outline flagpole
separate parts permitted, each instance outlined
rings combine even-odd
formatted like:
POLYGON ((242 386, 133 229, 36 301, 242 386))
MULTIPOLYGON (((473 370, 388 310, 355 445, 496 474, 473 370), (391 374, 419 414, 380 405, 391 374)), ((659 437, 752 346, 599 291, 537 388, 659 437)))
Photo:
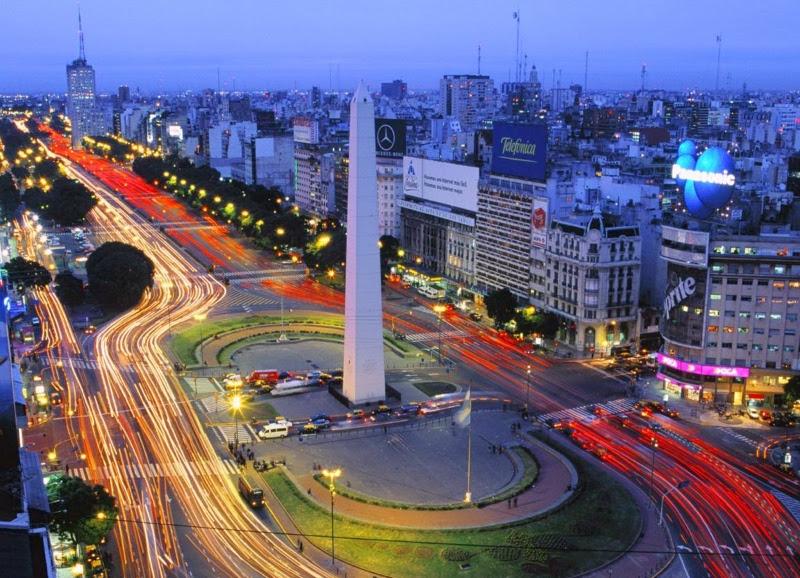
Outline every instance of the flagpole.
POLYGON ((468 437, 467 460, 467 488, 465 498, 465 503, 471 503, 471 499, 472 495, 471 490, 471 442, 472 438, 471 433, 471 418, 468 427, 468 437))

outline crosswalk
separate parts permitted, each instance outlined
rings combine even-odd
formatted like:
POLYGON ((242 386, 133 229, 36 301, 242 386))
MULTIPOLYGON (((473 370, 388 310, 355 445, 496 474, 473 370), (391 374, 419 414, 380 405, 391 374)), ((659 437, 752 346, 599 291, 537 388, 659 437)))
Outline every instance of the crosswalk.
MULTIPOLYGON (((226 445, 233 443, 236 439, 236 432, 237 426, 233 424, 215 426, 226 445)), ((238 440, 240 444, 251 444, 255 438, 255 432, 249 424, 240 424, 238 426, 238 440)))
MULTIPOLYGON (((98 369, 98 364, 96 360, 86 359, 79 357, 60 357, 55 360, 57 364, 59 363, 64 366, 80 369, 89 369, 94 370, 98 369)), ((51 365, 49 357, 43 357, 39 359, 44 366, 49 366, 51 365)), ((130 368, 128 368, 129 372, 130 368)))
POLYGON ((773 495, 778 499, 797 522, 800 522, 800 500, 799 500, 780 491, 776 490, 772 490, 773 495))
POLYGON ((260 295, 256 295, 242 291, 230 291, 218 306, 218 307, 230 309, 236 308, 240 308, 249 313, 254 309, 275 308, 280 304, 277 300, 260 295))
POLYGON ((447 331, 437 332, 415 333, 406 335, 406 341, 413 343, 428 342, 438 341, 440 339, 447 339, 465 336, 467 334, 462 330, 449 330, 447 331))
POLYGON ((753 447, 758 447, 758 442, 730 428, 720 428, 725 434, 730 436, 744 443, 753 447))
POLYGON ((159 463, 145 463, 141 464, 131 463, 122 465, 118 467, 107 467, 91 468, 83 467, 70 469, 70 474, 78 477, 88 482, 96 482, 124 475, 135 479, 150 478, 162 478, 177 477, 182 478, 202 476, 227 476, 239 474, 239 470, 234 460, 230 459, 225 459, 218 461, 159 463))
POLYGON ((588 404, 578 407, 559 410, 540 415, 538 419, 543 422, 550 420, 556 421, 565 420, 572 420, 579 421, 583 423, 590 423, 597 419, 592 410, 593 407, 598 406, 602 407, 605 411, 615 414, 627 412, 633 410, 635 401, 629 398, 621 398, 596 404, 588 404))

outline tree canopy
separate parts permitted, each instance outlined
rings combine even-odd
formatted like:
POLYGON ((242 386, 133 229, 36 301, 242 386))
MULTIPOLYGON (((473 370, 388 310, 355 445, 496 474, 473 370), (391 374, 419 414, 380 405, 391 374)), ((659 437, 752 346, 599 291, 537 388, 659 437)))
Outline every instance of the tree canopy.
POLYGON ((154 268, 152 261, 138 248, 119 242, 108 242, 97 248, 89 257, 86 264, 89 291, 102 305, 110 309, 120 311, 134 306, 139 302, 146 288, 151 287, 153 282, 154 268))
POLYGON ((790 378, 784 385, 784 393, 787 403, 790 407, 794 401, 800 400, 800 376, 796 375, 790 378))
POLYGON ((60 300, 67 306, 72 307, 82 304, 85 297, 85 291, 83 281, 76 277, 70 272, 63 271, 57 274, 55 278, 55 291, 60 300))
POLYGON ((489 316, 494 320, 495 327, 501 327, 513 319, 517 305, 517 299, 507 287, 499 290, 494 290, 487 295, 484 302, 489 316))
POLYGON ((398 239, 390 235, 384 235, 379 238, 380 253, 381 273, 382 277, 388 273, 391 263, 396 262, 399 257, 398 252, 400 249, 400 243, 398 239))
POLYGON ((51 188, 46 192, 39 188, 35 187, 27 190, 25 194, 26 205, 46 218, 51 219, 62 225, 68 226, 83 222, 87 214, 97 204, 97 199, 81 182, 61 177, 53 181, 51 188))
POLYGON ((52 280, 51 273, 43 266, 35 261, 27 260, 21 257, 14 257, 7 262, 4 266, 8 274, 9 282, 14 285, 22 285, 28 288, 39 286, 43 287, 49 284, 52 280))
POLYGON ((11 174, 9 172, 0 175, 0 210, 3 219, 7 220, 11 218, 14 214, 21 201, 21 197, 18 189, 11 174))
POLYGON ((112 529, 118 513, 115 498, 109 494, 103 486, 88 484, 78 477, 68 477, 58 475, 48 478, 47 491, 51 507, 51 529, 61 537, 77 544, 95 545, 100 543, 112 529))

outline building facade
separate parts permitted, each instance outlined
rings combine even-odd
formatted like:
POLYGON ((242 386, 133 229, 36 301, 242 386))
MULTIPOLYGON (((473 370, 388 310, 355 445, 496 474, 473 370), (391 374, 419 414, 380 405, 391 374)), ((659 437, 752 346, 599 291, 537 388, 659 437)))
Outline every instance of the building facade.
POLYGON ((667 261, 668 280, 665 294, 661 325, 664 346, 659 358, 659 376, 668 392, 685 397, 741 405, 780 402, 784 383, 800 369, 798 353, 800 325, 800 234, 792 232, 774 235, 748 236, 689 231, 673 227, 663 227, 661 257, 667 261))
POLYGON ((565 343, 584 353, 607 355, 616 347, 625 346, 636 342, 641 261, 641 240, 637 226, 607 226, 601 212, 598 210, 584 223, 553 220, 550 225, 545 260, 546 273, 545 308, 564 318, 559 338, 565 343))
POLYGON ((455 118, 460 123, 462 130, 469 132, 477 129, 482 121, 493 117, 495 106, 494 85, 493 81, 489 76, 481 75, 445 75, 440 82, 440 112, 443 117, 455 118))
POLYGON ((95 81, 95 73, 93 67, 87 63, 84 56, 75 60, 67 66, 67 115, 70 120, 72 129, 71 140, 73 148, 80 148, 83 136, 98 134, 98 112, 96 108, 95 81))
POLYGON ((295 142, 294 159, 295 169, 294 198, 295 202, 303 212, 318 218, 326 218, 336 213, 335 194, 335 159, 333 153, 326 151, 324 147, 299 143, 295 142))

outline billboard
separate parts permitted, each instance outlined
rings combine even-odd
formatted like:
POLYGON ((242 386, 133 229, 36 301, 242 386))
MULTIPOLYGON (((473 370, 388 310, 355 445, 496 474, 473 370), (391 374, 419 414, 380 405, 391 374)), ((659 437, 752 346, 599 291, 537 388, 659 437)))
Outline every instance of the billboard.
POLYGON ((687 373, 710 376, 721 377, 748 378, 750 374, 750 369, 746 367, 739 367, 708 365, 686 362, 668 356, 662 353, 657 353, 657 360, 659 365, 669 367, 687 373))
POLYGON ((707 269, 687 266, 668 261, 667 266, 667 284, 665 288, 662 309, 662 334, 666 339, 690 346, 699 347, 703 346, 704 330, 703 324, 706 295, 706 285, 707 269))
POLYGON ((477 212, 477 198, 479 171, 477 167, 462 165, 406 156, 403 161, 403 187, 405 195, 473 212, 477 212))
POLYGON ((732 196, 736 181, 734 173, 735 167, 733 159, 723 148, 711 147, 698 155, 697 147, 693 141, 685 140, 679 146, 676 160, 672 167, 671 175, 683 188, 685 205, 689 212, 697 218, 706 219, 719 209, 726 205, 732 196))
POLYGON ((536 247, 545 248, 547 243, 547 228, 549 216, 549 200, 545 198, 534 198, 532 209, 532 234, 531 239, 532 245, 536 247))
POLYGON ((539 124, 519 124, 504 122, 495 122, 493 126, 493 145, 491 170, 492 174, 545 182, 546 176, 547 138, 547 129, 545 125, 539 124))
POLYGON ((401 119, 385 119, 375 118, 376 152, 376 157, 401 158, 405 155, 406 149, 406 122, 401 119))

